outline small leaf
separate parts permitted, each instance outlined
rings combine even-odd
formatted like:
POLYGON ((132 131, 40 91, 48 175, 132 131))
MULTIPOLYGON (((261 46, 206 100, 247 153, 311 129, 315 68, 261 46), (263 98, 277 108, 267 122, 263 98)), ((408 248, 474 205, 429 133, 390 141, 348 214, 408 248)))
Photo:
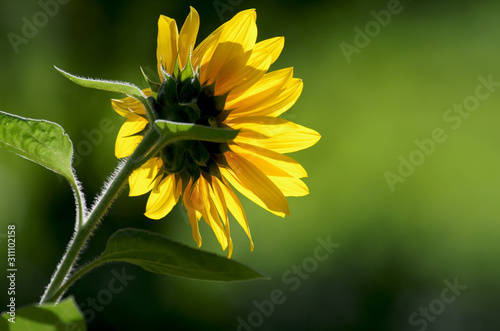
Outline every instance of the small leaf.
POLYGON ((146 99, 146 95, 136 86, 130 83, 126 82, 110 81, 97 79, 85 78, 70 74, 59 68, 55 67, 61 73, 70 80, 75 83, 84 87, 92 88, 102 90, 121 93, 134 98, 142 103, 146 109, 150 121, 154 120, 154 113, 146 99))
POLYGON ((55 123, 43 120, 38 120, 26 118, 10 114, 0 111, 0 147, 43 166, 67 178, 70 182, 74 182, 74 179, 71 166, 73 149, 72 143, 62 127, 55 123))
POLYGON ((85 78, 70 74, 59 68, 55 67, 61 73, 70 80, 79 85, 85 87, 108 91, 122 93, 135 98, 145 98, 145 96, 140 89, 136 86, 132 84, 127 82, 111 81, 96 79, 89 78, 85 78))
POLYGON ((84 320, 84 318, 75 302, 73 297, 69 297, 56 305, 53 304, 33 305, 18 309, 15 313, 3 312, 0 320, 0 330, 19 331, 83 331, 87 330, 84 320))
POLYGON ((113 262, 126 262, 139 266, 145 270, 155 273, 180 277, 217 281, 236 281, 247 280, 266 277, 239 263, 217 255, 189 247, 171 240, 163 236, 148 231, 133 229, 122 229, 113 234, 108 241, 107 248, 97 261, 102 263, 113 262))
POLYGON ((197 140, 215 142, 226 142, 234 139, 239 132, 238 130, 218 128, 214 127, 193 124, 191 123, 182 123, 163 120, 156 120, 155 124, 162 135, 162 139, 172 141, 172 136, 176 136, 181 140, 197 140))

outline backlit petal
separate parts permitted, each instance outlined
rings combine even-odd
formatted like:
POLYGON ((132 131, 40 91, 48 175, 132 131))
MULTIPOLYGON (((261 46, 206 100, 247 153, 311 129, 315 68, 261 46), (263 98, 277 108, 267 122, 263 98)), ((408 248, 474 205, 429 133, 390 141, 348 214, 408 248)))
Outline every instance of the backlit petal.
POLYGON ((287 111, 290 107, 294 105, 301 93, 303 88, 303 83, 301 79, 293 78, 287 82, 285 87, 278 92, 266 99, 261 99, 260 103, 253 99, 249 98, 244 101, 241 101, 239 107, 234 110, 231 114, 231 117, 254 116, 267 116, 276 117, 287 111))
POLYGON ((198 68, 200 65, 200 81, 202 82, 206 81, 205 74, 207 71, 206 69, 215 50, 218 42, 219 38, 224 26, 221 26, 200 43, 193 51, 192 58, 192 64, 194 68, 198 68))
POLYGON ((152 190, 155 184, 157 177, 159 171, 163 165, 161 158, 152 158, 143 165, 132 173, 129 177, 129 185, 130 189, 129 196, 137 196, 142 195, 152 190))
POLYGON ((215 95, 221 95, 229 91, 233 98, 243 93, 260 80, 268 70, 271 63, 271 54, 265 49, 261 49, 259 50, 254 50, 246 63, 242 65, 237 63, 234 67, 231 62, 224 66, 219 74, 215 88, 215 95))
POLYGON ((142 131, 146 126, 148 122, 147 120, 137 115, 134 114, 128 118, 122 126, 118 134, 115 145, 115 154, 117 158, 122 158, 130 156, 135 150, 138 144, 142 141, 143 137, 142 135, 135 135, 142 131))
POLYGON ((213 202, 218 212, 223 223, 226 234, 226 238, 228 238, 228 258, 230 258, 232 254, 233 248, 233 243, 230 234, 230 226, 229 222, 228 215, 226 200, 224 192, 221 187, 219 179, 215 177, 212 177, 211 194, 212 194, 213 202))
POLYGON ((271 176, 269 178, 280 190, 286 197, 292 196, 295 197, 305 196, 305 195, 309 194, 309 190, 306 185, 303 181, 297 178, 271 176))
POLYGON ((196 10, 192 7, 190 7, 190 12, 179 34, 178 44, 179 54, 179 60, 181 69, 185 66, 189 54, 194 48, 199 28, 200 21, 199 16, 196 10))
POLYGON ((224 194, 226 201, 227 206, 229 210, 234 217, 243 229, 249 238, 252 252, 254 248, 254 245, 249 227, 247 220, 246 215, 240 201, 232 189, 230 188, 228 183, 224 179, 224 183, 219 185, 224 194))
POLYGON ((210 190, 208 182, 203 178, 205 177, 200 177, 197 182, 200 187, 200 191, 204 205, 204 209, 202 211, 203 217, 205 221, 212 229, 223 250, 225 250, 228 245, 228 238, 226 237, 226 233, 220 219, 215 206, 211 198, 210 194, 210 190))
POLYGON ((267 48, 267 49, 272 56, 272 63, 274 63, 277 59, 281 53, 282 50, 284 46, 284 37, 274 37, 276 38, 271 38, 260 42, 255 46, 258 47, 263 47, 267 48))
POLYGON ((307 177, 307 173, 303 167, 295 160, 285 155, 263 148, 241 143, 239 144, 231 144, 230 147, 232 151, 242 156, 262 170, 266 175, 271 176, 291 177, 300 178, 307 177))
POLYGON ((229 117, 236 116, 247 108, 251 110, 261 106, 262 103, 269 103, 269 100, 273 100, 278 97, 282 91, 284 86, 293 76, 293 68, 287 68, 267 73, 257 82, 242 94, 238 96, 234 96, 231 92, 226 99, 225 108, 233 110, 229 117))
POLYGON ((198 247, 200 247, 202 243, 202 240, 200 232, 198 223, 199 221, 196 216, 196 210, 192 207, 189 205, 185 205, 187 211, 188 217, 192 230, 192 235, 198 247))
POLYGON ((203 83, 210 84, 214 82, 219 72, 224 65, 237 57, 244 56, 245 52, 253 49, 257 36, 256 15, 255 10, 251 9, 238 13, 228 22, 224 26, 217 41, 216 47, 212 55, 206 68, 202 65, 200 73, 204 73, 200 80, 203 83))
POLYGON ((251 200, 268 210, 283 217, 289 214, 288 202, 281 192, 271 180, 256 167, 245 159, 232 152, 226 152, 224 154, 229 165, 230 169, 221 168, 221 172, 231 185, 251 200))
POLYGON ((233 141, 237 143, 244 143, 269 149, 276 152, 283 153, 290 153, 310 147, 319 141, 321 137, 316 131, 286 120, 281 118, 267 117, 245 117, 230 120, 227 124, 234 129, 241 129, 241 131, 233 141))
POLYGON ((172 209, 176 204, 178 200, 177 189, 175 179, 175 175, 171 174, 160 181, 152 191, 147 202, 145 216, 152 219, 160 219, 166 216, 172 209))
MULTIPOLYGON (((128 97, 123 99, 112 99, 112 106, 115 111, 120 115, 124 117, 128 117, 131 115, 146 115, 146 110, 140 101, 132 97, 128 97)), ((143 93, 148 97, 152 95, 152 90, 149 88, 143 90, 143 93)))
POLYGON ((165 16, 161 15, 158 22, 157 54, 157 59, 158 71, 159 77, 163 79, 163 75, 161 71, 161 64, 163 67, 169 74, 172 74, 176 57, 178 52, 178 29, 175 20, 165 16))

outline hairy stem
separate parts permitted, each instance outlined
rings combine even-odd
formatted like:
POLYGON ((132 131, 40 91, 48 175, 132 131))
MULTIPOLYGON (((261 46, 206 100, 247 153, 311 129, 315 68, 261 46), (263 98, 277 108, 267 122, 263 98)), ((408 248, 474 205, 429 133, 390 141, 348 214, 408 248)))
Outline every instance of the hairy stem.
POLYGON ((109 183, 104 186, 103 192, 94 205, 87 219, 82 223, 77 225, 72 239, 68 244, 67 249, 49 283, 41 299, 40 303, 57 302, 64 293, 64 292, 77 278, 68 278, 77 260, 89 238, 104 215, 126 184, 128 178, 132 172, 146 162, 151 155, 148 152, 152 150, 159 141, 159 134, 155 129, 151 129, 144 138, 131 157, 127 160, 123 166, 119 165, 109 183))

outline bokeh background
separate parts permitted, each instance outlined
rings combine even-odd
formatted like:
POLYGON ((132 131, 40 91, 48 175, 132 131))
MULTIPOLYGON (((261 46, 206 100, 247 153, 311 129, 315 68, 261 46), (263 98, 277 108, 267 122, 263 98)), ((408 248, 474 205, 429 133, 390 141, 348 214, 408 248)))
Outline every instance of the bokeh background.
MULTIPOLYGON (((243 199, 256 247, 252 254, 243 231, 233 224, 234 258, 270 276, 271 280, 231 283, 204 282, 153 275, 131 265, 110 265, 92 272, 69 291, 81 305, 99 296, 117 272, 132 276, 125 289, 87 315, 91 330, 499 330, 500 228, 500 87, 492 84, 485 99, 473 104, 480 77, 500 83, 500 4, 495 1, 332 1, 250 0, 190 1, 72 0, 60 5, 56 13, 15 51, 7 35, 11 32, 22 36, 23 16, 30 21, 42 8, 38 0, 0 2, 0 110, 34 118, 43 118, 62 124, 77 148, 77 173, 90 203, 116 165, 113 142, 123 119, 112 111, 109 99, 120 95, 81 88, 56 73, 53 64, 78 75, 128 81, 144 86, 139 66, 156 67, 157 18, 164 13, 182 24, 192 4, 201 14, 199 41, 241 9, 257 8, 259 40, 280 35, 287 37, 284 52, 271 69, 293 66, 306 85, 299 101, 284 117, 320 131, 322 139, 315 147, 291 155, 308 169, 310 196, 289 199, 292 216, 282 220, 243 199), (447 138, 426 155, 418 153, 415 140, 428 141, 435 129, 441 129, 447 138), (314 264, 311 260, 320 239, 340 244, 326 260, 314 264), (270 299, 277 289, 287 298, 261 314, 256 305, 270 299), (398 8, 385 26, 376 26, 373 14, 389 8, 398 8), (357 36, 358 50, 346 56, 340 45, 356 46, 357 29, 364 31, 367 24, 370 29, 369 41, 357 36), (411 171, 401 166, 401 158, 408 160, 411 154, 418 165, 411 171), (408 172, 399 181, 389 185, 386 172, 399 175, 399 170, 408 172), (306 271, 292 281, 289 273, 305 263, 306 271), (462 115, 450 111, 472 101, 462 115), (98 130, 103 134, 90 139, 88 133, 98 130), (103 120, 113 127, 109 130, 100 129, 103 120), (454 293, 449 284, 459 284, 454 293)), ((6 152, 0 153, 0 260, 6 261, 7 244, 4 236, 9 223, 17 226, 18 305, 37 302, 73 231, 74 203, 70 188, 61 178, 45 169, 6 152)), ((179 206, 162 221, 152 221, 143 216, 147 196, 131 198, 122 193, 90 243, 82 261, 100 254, 110 234, 123 226, 149 229, 194 246, 184 211, 179 206)), ((203 248, 223 255, 211 230, 202 224, 203 248)), ((7 284, 2 276, 0 296, 4 308, 7 284)))

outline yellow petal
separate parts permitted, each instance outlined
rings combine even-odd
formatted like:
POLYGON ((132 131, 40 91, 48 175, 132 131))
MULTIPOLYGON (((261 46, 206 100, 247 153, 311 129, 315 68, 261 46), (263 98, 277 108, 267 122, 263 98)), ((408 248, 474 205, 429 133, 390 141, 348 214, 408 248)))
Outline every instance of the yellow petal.
POLYGON ((257 36, 256 15, 255 10, 251 9, 236 14, 229 22, 225 23, 217 41, 216 46, 210 59, 203 59, 200 75, 200 82, 208 85, 214 82, 219 72, 224 65, 233 59, 242 56, 247 51, 253 49, 257 36), (203 63, 207 60, 206 73, 203 63))
POLYGON ((316 131, 286 120, 280 118, 260 116, 262 117, 247 117, 234 119, 226 123, 234 129, 241 129, 241 131, 233 141, 237 143, 244 143, 261 147, 280 153, 288 153, 308 148, 318 142, 321 137, 316 131))
POLYGON ((235 15, 231 20, 225 23, 219 40, 220 43, 227 42, 235 43, 241 45, 243 51, 247 51, 253 49, 257 37, 256 14, 255 9, 249 9, 240 12, 235 15))
POLYGON ((262 207, 275 214, 283 217, 289 214, 288 202, 281 192, 271 180, 256 167, 243 158, 232 152, 224 153, 230 169, 221 168, 221 172, 231 185, 248 198, 262 207))
POLYGON ((292 196, 296 197, 304 196, 310 193, 305 183, 301 180, 297 178, 271 176, 269 178, 281 191, 286 197, 292 196))
MULTIPOLYGON (((206 73, 206 69, 211 60, 213 54, 219 43, 220 36, 224 30, 236 24, 236 22, 242 19, 246 15, 255 10, 251 9, 246 11, 241 12, 236 15, 230 20, 222 25, 213 32, 206 38, 194 49, 192 57, 192 61, 194 69, 201 65, 200 74, 200 80, 203 84, 206 80, 203 79, 206 73)), ((253 47, 248 47, 247 50, 251 49, 253 47)))
POLYGON ((228 253, 227 258, 230 259, 232 255, 233 249, 233 243, 232 239, 230 235, 230 228, 229 221, 225 227, 226 236, 228 240, 228 253))
POLYGON ((178 40, 179 58, 181 69, 185 66, 189 54, 194 47, 196 40, 199 28, 200 21, 199 16, 196 10, 192 7, 190 7, 190 12, 184 24, 181 29, 178 40))
POLYGON ((200 81, 203 82, 204 75, 201 74, 206 73, 206 69, 214 52, 221 33, 224 27, 223 25, 213 32, 206 38, 193 50, 192 59, 192 64, 194 68, 198 68, 200 65, 200 81))
POLYGON ((227 97, 225 105, 225 108, 233 110, 229 116, 232 117, 238 117, 241 112, 248 108, 252 110, 259 107, 263 102, 268 103, 271 98, 273 100, 279 96, 285 85, 293 76, 293 68, 288 68, 284 69, 278 70, 265 74, 261 79, 242 94, 238 96, 234 96, 231 92, 227 97))
POLYGON ((142 195, 152 190, 157 180, 157 176, 159 171, 163 165, 161 158, 152 158, 143 165, 132 173, 129 177, 129 185, 130 189, 129 196, 137 196, 142 195))
POLYGON ((196 216, 196 210, 190 206, 186 204, 186 208, 190 224, 191 224, 192 230, 192 236, 199 248, 202 244, 202 240, 201 235, 199 229, 198 220, 196 216))
POLYGON ((178 51, 178 29, 175 20, 165 16, 161 15, 158 22, 157 54, 157 59, 158 71, 159 77, 163 79, 163 75, 160 68, 163 64, 163 68, 170 74, 172 74, 174 66, 178 51))
POLYGON ((282 50, 284 46, 284 37, 274 37, 276 38, 271 38, 260 42, 255 46, 258 47, 265 47, 269 52, 272 56, 272 63, 274 63, 277 59, 281 53, 282 50))
MULTIPOLYGON (((136 100, 137 99, 129 97, 122 99, 112 99, 112 106, 115 111, 120 115, 124 117, 128 117, 131 115, 146 115, 146 110, 140 101, 136 100)), ((147 97, 152 96, 152 92, 150 88, 148 88, 143 90, 143 92, 147 97)))
POLYGON ((142 140, 144 136, 138 135, 134 135, 141 131, 145 128, 148 122, 147 120, 135 114, 129 117, 122 126, 118 134, 115 145, 115 154, 117 158, 122 158, 130 156, 134 152, 136 147, 142 140))
POLYGON ((228 224, 228 218, 227 207, 225 197, 219 183, 220 183, 218 178, 216 177, 212 177, 212 185, 210 186, 212 199, 224 225, 228 224))
POLYGON ((212 196, 210 194, 210 190, 208 186, 208 182, 203 178, 205 177, 200 177, 197 182, 200 187, 200 191, 204 205, 204 209, 202 211, 203 217, 205 221, 212 229, 223 250, 225 250, 228 245, 228 240, 227 235, 221 222, 215 206, 212 200, 212 196))
POLYGON ((228 258, 230 258, 232 254, 233 248, 233 243, 230 234, 230 224, 229 224, 226 200, 224 192, 221 187, 222 185, 217 177, 212 177, 212 183, 211 187, 213 202, 220 216, 223 223, 226 234, 226 238, 228 238, 228 258))
POLYGON ((246 158, 250 162, 257 166, 263 172, 268 176, 294 177, 299 178, 307 177, 307 173, 303 167, 295 160, 285 155, 266 149, 241 143, 239 144, 231 144, 230 149, 234 152, 246 158))
POLYGON ((215 90, 215 95, 223 95, 229 91, 233 98, 242 94, 262 78, 269 68, 272 59, 270 53, 265 49, 257 49, 251 52, 251 55, 247 62, 243 65, 238 64, 235 66, 231 65, 234 63, 229 63, 222 68, 217 79, 215 90))
MULTIPOLYGON (((193 186, 191 178, 183 194, 183 202, 188 214, 188 217, 191 225, 193 238, 200 248, 202 241, 198 223, 202 216, 200 211, 204 208, 200 198, 198 185, 193 186)), ((177 186, 182 186, 180 182, 177 186)))
POLYGON ((223 191, 227 206, 229 210, 234 217, 247 235, 249 239, 251 247, 252 252, 254 248, 254 244, 251 235, 245 212, 238 198, 232 189, 230 188, 228 183, 223 179, 225 182, 219 185, 220 189, 223 191))
POLYGON ((303 83, 301 79, 293 78, 287 82, 285 87, 279 91, 265 99, 260 99, 260 103, 256 103, 251 97, 241 102, 240 106, 231 113, 231 117, 254 116, 267 116, 276 117, 287 111, 290 107, 294 105, 301 93, 303 88, 303 83))
POLYGON ((149 218, 158 220, 166 216, 172 209, 176 205, 179 196, 176 194, 178 191, 176 185, 175 178, 175 174, 171 174, 160 181, 152 191, 147 202, 146 210, 145 215, 149 218))

